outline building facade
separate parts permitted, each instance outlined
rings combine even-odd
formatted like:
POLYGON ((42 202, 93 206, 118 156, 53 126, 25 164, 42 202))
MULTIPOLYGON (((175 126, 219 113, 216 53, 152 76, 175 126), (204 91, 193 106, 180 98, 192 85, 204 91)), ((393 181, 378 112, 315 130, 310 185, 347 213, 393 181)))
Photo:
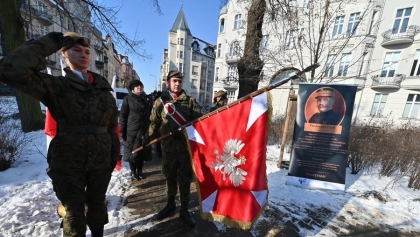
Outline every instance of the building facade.
MULTIPOLYGON (((316 62, 320 64, 314 74, 306 73, 306 82, 337 84, 353 84, 357 86, 354 116, 360 119, 390 115, 395 119, 419 118, 419 107, 416 90, 420 89, 419 85, 420 73, 419 69, 420 51, 419 22, 420 15, 418 7, 420 3, 414 0, 393 1, 389 0, 360 0, 336 2, 326 6, 324 1, 297 0, 277 5, 268 5, 264 19, 260 50, 260 55, 264 65, 260 87, 265 86, 273 80, 272 76, 285 68, 302 69, 316 62)), ((231 1, 221 9, 219 16, 219 29, 217 41, 215 73, 213 93, 221 88, 228 92, 230 102, 236 100, 238 89, 236 64, 242 55, 245 40, 247 14, 250 7, 250 1, 231 1)), ((290 83, 272 90, 274 114, 285 114, 290 89, 298 90, 298 86, 290 83)))
POLYGON ((168 72, 172 70, 177 70, 183 73, 184 77, 183 87, 186 93, 194 97, 203 107, 207 112, 210 108, 212 103, 212 98, 214 71, 215 46, 197 37, 193 36, 189 27, 182 6, 169 33, 168 38, 168 49, 165 49, 163 53, 163 63, 160 70, 161 74, 161 88, 164 89, 164 81, 168 72))

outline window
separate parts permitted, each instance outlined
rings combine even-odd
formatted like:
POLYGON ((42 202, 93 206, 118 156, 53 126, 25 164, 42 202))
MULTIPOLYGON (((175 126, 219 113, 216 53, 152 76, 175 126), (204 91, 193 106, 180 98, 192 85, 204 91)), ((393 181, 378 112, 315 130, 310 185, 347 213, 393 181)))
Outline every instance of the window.
POLYGON ((292 13, 296 11, 297 7, 296 9, 296 0, 289 0, 288 5, 288 12, 292 13))
POLYGON ((387 100, 388 94, 386 94, 376 93, 374 99, 372 107, 370 114, 372 116, 383 116, 383 113, 385 105, 387 100))
POLYGON ((232 103, 231 102, 235 101, 235 91, 227 91, 228 103, 232 103))
POLYGON ((181 58, 182 60, 183 56, 183 51, 177 51, 177 58, 181 58))
POLYGON ((347 73, 351 59, 351 53, 343 53, 341 59, 338 72, 338 76, 347 76, 347 73))
POLYGON ((390 53, 386 53, 382 69, 380 77, 394 77, 397 66, 398 60, 399 60, 400 52, 388 52, 390 53))
POLYGON ((238 78, 238 72, 236 67, 228 67, 228 73, 227 82, 235 82, 238 78))
POLYGON ((413 63, 412 68, 410 74, 410 76, 419 76, 420 74, 420 62, 419 64, 420 56, 420 50, 419 48, 416 52, 413 63))
POLYGON ((304 0, 302 9, 302 13, 304 13, 304 14, 309 12, 310 8, 310 4, 309 0, 304 0))
POLYGON ((405 33, 407 29, 410 17, 412 12, 412 8, 404 8, 406 9, 401 9, 397 10, 397 11, 393 27, 392 32, 393 34, 400 33, 405 33))
POLYGON ((178 70, 179 72, 183 72, 183 64, 181 63, 179 63, 178 70))
POLYGON ((409 94, 408 97, 404 110, 403 115, 404 118, 417 118, 418 112, 420 108, 420 94, 409 94))
POLYGON ((193 57, 193 61, 197 61, 197 56, 195 54, 193 57))
POLYGON ((335 54, 332 54, 328 55, 325 71, 325 77, 331 77, 333 76, 334 68, 334 60, 336 56, 335 54))
POLYGON ((48 27, 40 24, 39 26, 40 32, 40 33, 42 36, 48 34, 49 32, 49 31, 48 27))
POLYGON ((45 16, 46 12, 47 14, 47 9, 45 4, 44 3, 40 1, 36 1, 36 7, 39 12, 42 16, 45 16))
POLYGON ((220 57, 221 55, 221 44, 218 44, 217 51, 217 57, 220 57))
POLYGON ((194 75, 198 75, 198 66, 193 66, 192 69, 192 74, 194 75))
POLYGON ((302 43, 303 37, 303 33, 304 29, 303 28, 301 29, 291 30, 287 31, 285 41, 285 48, 288 49, 300 48, 302 43))
POLYGON ((196 79, 192 79, 192 81, 191 88, 192 88, 196 89, 198 84, 198 80, 196 79))
POLYGON ((236 30, 240 28, 241 28, 242 25, 241 14, 237 14, 236 16, 235 14, 234 29, 236 30))
POLYGON ((357 34, 357 28, 359 23, 360 17, 360 12, 356 13, 351 14, 349 20, 346 35, 348 37, 350 37, 357 34))
POLYGON ((219 33, 223 33, 224 31, 224 19, 222 19, 220 20, 219 33))
POLYGON ((184 45, 184 38, 178 38, 178 44, 180 45, 184 45))
POLYGON ((209 70, 207 75, 207 79, 210 80, 212 79, 212 74, 213 72, 209 70))
POLYGON ((240 41, 235 41, 231 44, 229 52, 229 56, 240 56, 241 54, 241 48, 239 42, 240 41))
POLYGON ((332 36, 333 38, 337 38, 340 34, 342 34, 344 22, 345 17, 343 16, 339 16, 335 18, 334 26, 333 30, 333 34, 332 36))
POLYGON ((217 67, 216 70, 216 76, 215 80, 217 83, 218 79, 219 71, 219 67, 217 67))
POLYGON ((266 35, 263 35, 262 40, 261 38, 261 42, 260 51, 263 51, 268 49, 268 37, 270 36, 266 35))

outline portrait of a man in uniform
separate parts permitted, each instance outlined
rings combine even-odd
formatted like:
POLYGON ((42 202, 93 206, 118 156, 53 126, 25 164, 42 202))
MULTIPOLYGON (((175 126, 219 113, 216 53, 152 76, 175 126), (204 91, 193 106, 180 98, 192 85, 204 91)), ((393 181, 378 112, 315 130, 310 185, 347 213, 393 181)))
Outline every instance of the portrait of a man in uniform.
POLYGON ((338 125, 341 123, 343 116, 334 111, 333 107, 336 101, 334 89, 329 87, 323 87, 316 90, 316 96, 315 96, 318 112, 312 115, 308 122, 311 123, 323 124, 334 125, 338 125))

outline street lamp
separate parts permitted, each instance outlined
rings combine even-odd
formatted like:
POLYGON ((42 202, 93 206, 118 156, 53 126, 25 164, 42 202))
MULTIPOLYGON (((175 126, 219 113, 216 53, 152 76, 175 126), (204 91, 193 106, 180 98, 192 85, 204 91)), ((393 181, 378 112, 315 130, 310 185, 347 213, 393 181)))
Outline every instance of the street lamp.
POLYGON ((151 74, 148 74, 151 76, 155 78, 155 91, 157 91, 157 85, 158 85, 157 81, 157 77, 151 74))

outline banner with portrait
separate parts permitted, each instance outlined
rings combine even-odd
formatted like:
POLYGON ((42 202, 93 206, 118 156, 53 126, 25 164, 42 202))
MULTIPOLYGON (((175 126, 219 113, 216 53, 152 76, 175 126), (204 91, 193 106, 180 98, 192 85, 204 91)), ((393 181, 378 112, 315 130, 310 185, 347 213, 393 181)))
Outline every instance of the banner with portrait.
POLYGON ((318 189, 338 191, 345 191, 345 180, 347 161, 347 151, 355 97, 357 85, 300 83, 299 87, 297 103, 297 112, 294 130, 292 152, 287 179, 287 184, 298 186, 311 189, 318 189))

